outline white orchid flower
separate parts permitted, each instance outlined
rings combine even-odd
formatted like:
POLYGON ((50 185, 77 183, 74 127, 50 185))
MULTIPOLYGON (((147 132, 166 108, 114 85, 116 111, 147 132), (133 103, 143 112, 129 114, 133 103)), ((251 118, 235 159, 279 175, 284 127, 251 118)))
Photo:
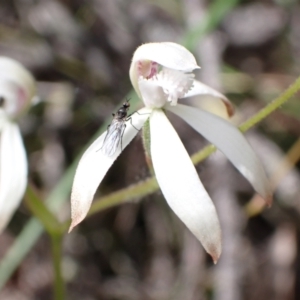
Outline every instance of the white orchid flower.
MULTIPOLYGON (((196 130, 221 150, 241 173, 248 179, 258 193, 268 201, 271 201, 271 194, 266 176, 257 157, 239 130, 227 121, 206 111, 198 109, 177 103, 178 99, 196 95, 209 95, 223 100, 229 114, 233 112, 232 106, 225 96, 205 85, 195 80, 192 71, 198 68, 194 57, 186 48, 174 43, 167 42, 163 43, 151 43, 140 46, 134 54, 130 69, 130 77, 137 94, 144 103, 145 107, 132 115, 130 120, 133 126, 128 121, 122 137, 123 150, 137 133, 136 128, 140 129, 149 117, 150 127, 150 151, 156 177, 162 191, 169 205, 175 213, 199 240, 216 263, 221 253, 221 231, 215 207, 208 194, 202 184, 186 150, 173 127, 165 115, 164 110, 168 110, 182 118, 196 130)), ((85 218, 97 188, 109 168, 122 151, 120 144, 113 154, 108 156, 101 149, 108 133, 104 132, 88 149, 84 154, 79 163, 74 180, 71 198, 72 208, 72 222, 70 230, 85 218)))
POLYGON ((26 154, 19 128, 16 122, 19 116, 23 114, 29 106, 31 101, 35 95, 35 82, 32 76, 21 64, 14 60, 6 57, 0 57, 0 233, 4 229, 21 201, 25 191, 27 183, 27 161, 26 154))

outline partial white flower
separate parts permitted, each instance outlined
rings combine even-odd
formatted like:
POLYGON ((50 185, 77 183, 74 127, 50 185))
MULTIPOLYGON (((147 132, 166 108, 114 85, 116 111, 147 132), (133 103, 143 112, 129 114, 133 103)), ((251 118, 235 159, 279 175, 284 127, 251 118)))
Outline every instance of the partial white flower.
MULTIPOLYGON (((177 103, 179 99, 197 95, 209 95, 223 101, 229 115, 233 114, 233 107, 225 96, 200 82, 194 80, 194 76, 191 72, 198 67, 194 57, 187 49, 175 43, 166 42, 145 44, 139 47, 134 54, 130 69, 130 77, 135 90, 146 107, 131 115, 131 121, 135 128, 140 129, 148 118, 150 123, 151 156, 156 177, 162 191, 169 205, 176 214, 199 240, 216 263, 221 253, 221 231, 215 207, 199 178, 197 173, 180 139, 164 113, 164 109, 171 111, 182 118, 206 138, 220 149, 236 167, 250 182, 258 193, 270 203, 271 199, 271 193, 265 173, 257 157, 239 130, 230 123, 206 111, 198 109, 177 103)), ((122 150, 120 146, 112 156, 108 156, 99 150, 102 146, 106 135, 106 131, 90 146, 81 159, 76 172, 71 196, 72 212, 72 222, 70 230, 84 219, 89 209, 96 190, 107 171, 122 150)), ((124 149, 138 132, 128 122, 123 137, 123 147, 124 149)))
POLYGON ((0 57, 0 233, 5 228, 11 217, 21 201, 25 191, 27 183, 27 159, 22 139, 18 125, 15 123, 19 116, 26 111, 35 95, 35 82, 32 76, 21 64, 14 60, 6 57, 0 57))

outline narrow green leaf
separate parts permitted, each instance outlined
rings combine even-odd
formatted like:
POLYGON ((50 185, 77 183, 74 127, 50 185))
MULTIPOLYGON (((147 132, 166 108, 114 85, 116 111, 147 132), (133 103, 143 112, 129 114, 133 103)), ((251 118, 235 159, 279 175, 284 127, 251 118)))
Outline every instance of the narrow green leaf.
POLYGON ((217 0, 212 3, 207 12, 205 16, 201 21, 198 26, 188 32, 184 38, 182 42, 183 45, 190 50, 194 50, 200 40, 208 33, 218 26, 222 20, 231 9, 237 5, 240 0, 217 0))
POLYGON ((59 230, 60 226, 60 224, 56 218, 53 214, 39 198, 36 191, 32 188, 30 184, 28 184, 25 196, 25 201, 28 207, 32 213, 32 215, 39 219, 39 221, 43 224, 46 229, 47 233, 53 233, 58 230, 59 230))

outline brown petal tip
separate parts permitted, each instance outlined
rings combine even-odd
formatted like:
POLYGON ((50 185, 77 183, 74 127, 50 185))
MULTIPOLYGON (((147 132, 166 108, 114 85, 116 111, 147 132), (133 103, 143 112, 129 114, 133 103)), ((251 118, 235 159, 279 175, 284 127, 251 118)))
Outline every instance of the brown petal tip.
POLYGON ((212 256, 213 262, 215 265, 216 265, 218 261, 218 259, 213 257, 212 256))
POLYGON ((264 199, 268 207, 271 207, 273 203, 273 195, 270 195, 264 198, 264 199))
POLYGON ((75 227, 77 226, 79 222, 76 222, 76 220, 72 220, 71 224, 69 228, 68 233, 70 233, 74 228, 75 227))
POLYGON ((231 102, 225 97, 226 98, 222 98, 223 102, 226 107, 227 113, 229 117, 232 117, 234 115, 235 111, 235 109, 231 102))
POLYGON ((214 264, 218 264, 217 263, 220 257, 221 253, 221 249, 214 246, 211 250, 210 248, 210 252, 209 250, 208 252, 212 259, 214 264))

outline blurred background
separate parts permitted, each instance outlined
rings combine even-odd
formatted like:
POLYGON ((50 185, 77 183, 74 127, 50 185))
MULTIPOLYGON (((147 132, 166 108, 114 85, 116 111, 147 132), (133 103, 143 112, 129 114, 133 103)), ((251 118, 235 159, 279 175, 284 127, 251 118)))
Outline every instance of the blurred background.
MULTIPOLYGON (((183 44, 194 53, 202 69, 196 72, 196 78, 226 94, 236 107, 235 123, 240 124, 277 96, 293 82, 300 73, 300 3, 295 0, 257 0, 223 1, 187 0, 0 0, 0 55, 17 59, 32 72, 37 80, 40 100, 20 122, 29 160, 30 170, 29 180, 45 199, 61 181, 67 170, 101 126, 105 130, 106 122, 111 120, 111 115, 132 89, 128 74, 132 53, 142 43, 154 41, 171 41, 183 44), (206 19, 215 20, 205 35, 196 30, 206 19), (228 12, 222 14, 227 4, 228 12)), ((217 207, 223 232, 223 252, 218 264, 214 265, 199 243, 170 210, 160 192, 105 211, 88 218, 71 233, 64 237, 62 263, 67 293, 66 299, 105 300, 200 300, 204 299, 227 300, 300 299, 300 178, 298 161, 300 154, 300 104, 298 95, 245 135, 261 159, 275 189, 275 199, 272 208, 264 209, 248 183, 227 161, 218 151, 196 167, 200 177, 217 207)), ((53 299, 53 271, 49 237, 44 232, 0 292, 0 300, 42 300, 53 299)), ((126 149, 114 164, 103 181, 97 195, 104 195, 145 179, 150 176, 144 156, 141 138, 137 137, 126 149)), ((0 257, 2 259, 32 215, 24 203, 18 210, 6 231, 0 237, 0 257)), ((169 116, 191 155, 208 144, 205 140, 177 118, 169 116)), ((57 216, 62 220, 68 220, 70 211, 68 194, 57 216)))

